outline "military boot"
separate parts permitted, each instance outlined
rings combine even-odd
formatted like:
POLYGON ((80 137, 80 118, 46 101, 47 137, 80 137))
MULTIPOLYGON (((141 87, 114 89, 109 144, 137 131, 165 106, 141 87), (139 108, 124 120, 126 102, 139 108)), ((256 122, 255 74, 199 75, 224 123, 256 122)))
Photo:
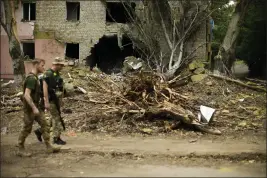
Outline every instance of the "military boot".
POLYGON ((64 141, 60 139, 62 138, 58 137, 54 137, 53 139, 53 143, 56 144, 60 145, 64 145, 67 143, 64 141))
POLYGON ((61 148, 57 147, 52 146, 49 142, 47 145, 47 153, 56 153, 60 151, 60 149, 61 148))
POLYGON ((31 155, 31 153, 26 152, 24 146, 20 145, 18 145, 19 149, 18 148, 17 156, 26 157, 30 157, 31 155))
POLYGON ((37 138, 41 143, 42 141, 42 134, 40 130, 41 129, 36 129, 34 132, 37 138))

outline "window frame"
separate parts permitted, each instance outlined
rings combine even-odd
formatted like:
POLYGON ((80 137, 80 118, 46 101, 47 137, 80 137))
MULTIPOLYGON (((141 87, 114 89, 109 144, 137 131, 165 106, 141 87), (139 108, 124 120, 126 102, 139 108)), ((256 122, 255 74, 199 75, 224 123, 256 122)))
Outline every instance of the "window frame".
MULTIPOLYGON (((33 43, 33 47, 34 47, 33 51, 34 57, 33 59, 31 58, 30 58, 32 61, 35 57, 35 40, 22 40, 21 42, 22 46, 22 50, 25 57, 26 56, 24 52, 24 44, 27 43, 33 43)), ((30 56, 29 55, 29 57, 30 57, 30 56)))
POLYGON ((78 0, 77 2, 75 1, 66 1, 66 17, 65 20, 69 22, 79 22, 81 17, 80 15, 81 11, 81 4, 78 0), (75 11, 77 11, 76 14, 77 12, 76 16, 77 14, 77 19, 75 20, 71 19, 73 20, 68 20, 68 5, 67 4, 70 3, 77 4, 75 3, 79 4, 79 17, 78 14, 78 10, 75 11))
POLYGON ((36 20, 36 2, 22 2, 22 20, 20 21, 25 22, 35 22, 36 20), (31 20, 31 4, 35 4, 35 20, 31 20), (25 19, 24 10, 24 4, 27 4, 25 3, 29 4, 28 11, 28 19, 25 19))

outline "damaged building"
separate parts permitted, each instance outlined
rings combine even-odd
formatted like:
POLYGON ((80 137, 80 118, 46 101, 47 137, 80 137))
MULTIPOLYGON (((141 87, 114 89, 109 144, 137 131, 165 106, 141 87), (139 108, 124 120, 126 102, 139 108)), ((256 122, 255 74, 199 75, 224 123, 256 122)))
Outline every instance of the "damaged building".
MULTIPOLYGON (((52 63, 52 59, 56 56, 64 58, 70 61, 73 60, 81 65, 97 66, 106 73, 116 72, 121 67, 126 56, 134 56, 138 57, 138 52, 134 49, 130 39, 120 31, 127 28, 127 23, 131 23, 127 17, 125 9, 120 0, 108 0, 80 1, 76 0, 62 1, 44 1, 21 1, 15 13, 17 23, 19 40, 21 41, 24 54, 31 59, 36 58, 41 58, 46 60, 46 66, 50 67, 52 63)), ((8 41, 8 37, 1 26, 1 78, 13 78, 12 60, 9 54, 8 41)), ((206 41, 206 24, 204 23, 191 44, 190 48, 196 46, 206 41)), ((130 5, 137 14, 142 14, 144 7, 143 1, 135 1, 130 5)), ((206 58, 207 54, 206 45, 196 51, 197 58, 206 58)))

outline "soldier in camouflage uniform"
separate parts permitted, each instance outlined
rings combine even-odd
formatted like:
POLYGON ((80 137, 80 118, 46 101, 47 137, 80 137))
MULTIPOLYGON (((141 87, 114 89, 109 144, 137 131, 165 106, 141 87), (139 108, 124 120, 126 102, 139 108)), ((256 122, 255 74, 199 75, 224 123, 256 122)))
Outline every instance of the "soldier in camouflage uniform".
POLYGON ((31 133, 32 127, 34 120, 37 121, 40 126, 43 133, 43 138, 45 142, 47 149, 48 153, 58 152, 60 148, 56 148, 52 147, 50 143, 49 126, 46 120, 45 120, 43 112, 40 109, 40 104, 39 106, 40 98, 40 86, 39 81, 37 75, 38 73, 42 73, 44 71, 44 67, 45 61, 40 59, 32 60, 33 66, 32 72, 25 78, 23 89, 24 94, 22 97, 24 113, 23 123, 23 127, 18 139, 18 148, 19 146, 18 155, 21 156, 31 156, 31 154, 26 152, 24 146, 25 141, 28 135, 31 133))
MULTIPOLYGON (((60 100, 62 99, 63 91, 63 80, 60 76, 59 72, 63 67, 65 63, 63 60, 58 57, 57 56, 52 64, 52 67, 45 72, 42 79, 43 80, 44 108, 50 111, 52 124, 51 131, 51 133, 53 137, 53 143, 56 144, 60 145, 64 145, 67 143, 60 138, 60 137, 62 130, 62 125, 60 119, 60 110, 57 106, 56 100, 60 100)), ((38 129, 34 131, 39 141, 42 141, 41 134, 42 136, 42 130, 38 129)))

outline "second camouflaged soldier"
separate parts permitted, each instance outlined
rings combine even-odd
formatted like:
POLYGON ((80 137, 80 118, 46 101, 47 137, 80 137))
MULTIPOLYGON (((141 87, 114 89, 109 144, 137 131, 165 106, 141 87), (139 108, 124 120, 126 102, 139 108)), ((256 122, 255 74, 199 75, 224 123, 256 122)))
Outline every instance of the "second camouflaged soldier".
POLYGON ((61 149, 52 147, 50 143, 50 139, 49 130, 50 128, 44 117, 43 113, 40 109, 39 100, 40 102, 40 84, 37 75, 38 73, 42 73, 44 71, 44 67, 45 61, 40 59, 32 60, 33 68, 32 70, 26 78, 24 82, 23 91, 24 95, 22 97, 24 113, 23 123, 23 127, 21 132, 20 133, 18 141, 18 145, 19 149, 18 154, 20 156, 31 156, 31 154, 26 152, 24 146, 25 141, 28 136, 31 132, 34 120, 38 122, 38 123, 41 127, 41 132, 42 130, 44 140, 47 148, 48 153, 58 152, 61 149))
MULTIPOLYGON (((57 56, 52 64, 52 67, 45 72, 42 78, 43 82, 43 96, 44 108, 49 111, 50 111, 51 115, 52 126, 51 130, 53 138, 53 143, 56 144, 60 145, 64 145, 67 143, 60 138, 60 137, 62 130, 62 123, 63 123, 60 116, 60 98, 62 97, 63 93, 63 79, 60 77, 59 70, 60 72, 65 64, 64 60, 58 57, 57 56)), ((40 129, 35 130, 35 131, 38 141, 42 141, 41 137, 42 133, 40 129)))

